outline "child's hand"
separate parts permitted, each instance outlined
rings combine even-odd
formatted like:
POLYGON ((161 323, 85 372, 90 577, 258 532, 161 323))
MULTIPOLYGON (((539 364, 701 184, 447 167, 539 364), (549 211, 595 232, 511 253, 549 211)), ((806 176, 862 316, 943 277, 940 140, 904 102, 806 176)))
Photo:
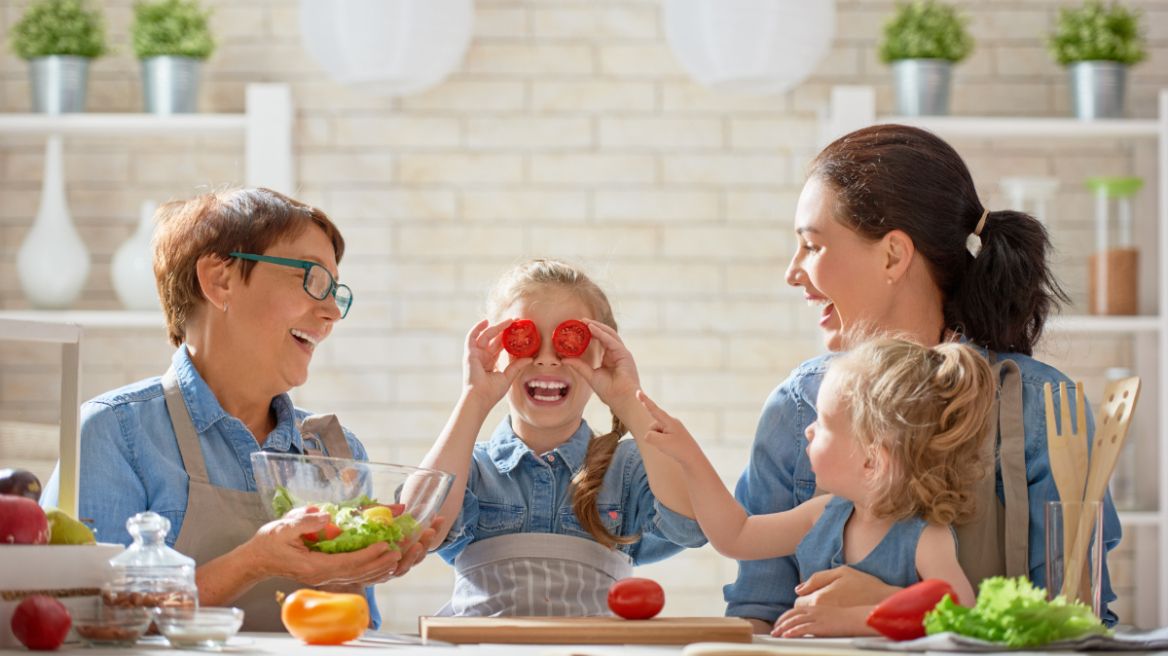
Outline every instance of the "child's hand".
POLYGON ((669 415, 645 395, 643 391, 637 390, 637 397, 654 419, 645 438, 646 441, 667 455, 683 464, 690 462, 695 458, 700 457, 702 452, 699 445, 685 427, 681 421, 669 415))
POLYGON ((867 606, 853 607, 817 606, 795 607, 786 612, 777 620, 771 633, 771 637, 794 638, 813 636, 818 638, 833 637, 847 637, 871 635, 878 635, 873 628, 867 626, 866 619, 872 608, 867 606))
POLYGON ((632 402, 634 395, 640 388, 639 377, 633 357, 617 333, 610 327, 591 319, 582 320, 589 326, 592 335, 600 344, 604 351, 600 366, 594 369, 580 358, 564 358, 562 362, 571 367, 589 384, 600 400, 611 408, 618 408, 623 401, 632 402))
POLYGON ((492 407, 503 399, 521 370, 533 362, 532 358, 525 358, 514 360, 502 371, 498 371, 498 360, 503 349, 502 332, 513 323, 514 319, 507 319, 490 327, 487 320, 481 321, 470 330, 465 347, 463 367, 464 379, 464 394, 492 407))

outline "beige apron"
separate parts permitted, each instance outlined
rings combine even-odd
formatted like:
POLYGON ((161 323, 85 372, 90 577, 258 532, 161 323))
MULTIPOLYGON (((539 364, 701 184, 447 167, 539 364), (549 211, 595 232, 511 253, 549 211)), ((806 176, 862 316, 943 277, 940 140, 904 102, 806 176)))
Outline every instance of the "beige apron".
POLYGON ((989 463, 986 476, 978 483, 975 492, 978 503, 978 515, 970 523, 955 528, 958 541, 959 562, 975 590, 983 579, 994 576, 1029 577, 1029 509, 1025 454, 1025 431, 1022 402, 1022 381, 1017 364, 1009 359, 998 362, 996 353, 991 350, 988 354, 994 379, 1000 382, 999 392, 991 411, 988 438, 984 441, 981 454, 983 462, 989 463), (995 461, 1000 463, 1005 499, 1004 507, 996 492, 995 461))
MULTIPOLYGON (((238 491, 214 486, 210 483, 198 435, 184 401, 175 371, 172 367, 162 379, 167 404, 186 472, 190 478, 187 506, 175 549, 195 560, 197 565, 202 565, 228 552, 252 538, 261 526, 272 521, 258 492, 238 491)), ((280 606, 275 600, 276 591, 289 592, 309 586, 289 579, 275 578, 260 582, 235 601, 234 605, 245 610, 244 631, 281 632, 285 630, 280 617, 280 606)), ((313 415, 299 424, 303 444, 312 439, 332 457, 351 458, 352 453, 339 423, 334 415, 313 415)), ((309 455, 322 455, 320 449, 306 448, 309 455)))

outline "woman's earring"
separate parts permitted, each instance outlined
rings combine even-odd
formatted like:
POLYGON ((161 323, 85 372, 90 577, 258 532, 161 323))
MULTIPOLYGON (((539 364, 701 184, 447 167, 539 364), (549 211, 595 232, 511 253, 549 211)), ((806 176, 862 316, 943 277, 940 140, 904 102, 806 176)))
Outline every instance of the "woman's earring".
POLYGON ((893 285, 893 280, 890 276, 888 279, 887 277, 887 284, 891 285, 892 283, 893 285))
POLYGON ((226 312, 227 310, 227 305, 225 300, 223 303, 223 311, 226 312))

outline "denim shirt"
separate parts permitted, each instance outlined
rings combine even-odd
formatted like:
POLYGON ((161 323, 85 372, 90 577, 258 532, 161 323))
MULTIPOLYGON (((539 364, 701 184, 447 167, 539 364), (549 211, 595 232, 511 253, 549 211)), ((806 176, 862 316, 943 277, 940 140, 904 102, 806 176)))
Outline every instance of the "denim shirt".
MULTIPOLYGON (((513 533, 552 533, 594 539, 579 523, 572 509, 572 478, 583 466, 592 431, 584 420, 568 441, 545 454, 536 454, 512 431, 511 420, 508 415, 497 428, 489 441, 475 445, 462 507, 438 553, 448 563, 453 564, 458 555, 472 542, 513 533)), ((630 439, 619 442, 597 498, 597 505, 603 524, 615 535, 641 535, 641 539, 629 545, 618 545, 619 549, 630 556, 635 566, 662 560, 686 548, 695 548, 706 544, 706 539, 697 522, 669 510, 657 500, 650 489, 646 472, 635 441, 630 439)))
MULTIPOLYGON (((806 451, 808 443, 803 431, 816 419, 815 399, 833 353, 803 362, 767 399, 761 415, 748 464, 738 482, 735 497, 751 515, 786 511, 813 497, 816 483, 806 451)), ((1023 385, 1023 412, 1030 520, 1028 537, 1030 578, 1037 587, 1045 587, 1045 503, 1060 500, 1049 463, 1043 384, 1067 382, 1072 416, 1075 395, 1072 381, 1056 369, 1027 356, 1014 353, 998 353, 998 360, 1010 359, 1018 364, 1023 385)), ((755 618, 773 622, 792 605, 797 597, 793 588, 801 581, 793 557, 739 562, 738 580, 723 588, 728 616, 755 618)), ((1103 533, 1105 550, 1110 551, 1120 542, 1121 528, 1109 491, 1104 499, 1103 533)), ((1106 606, 1115 599, 1104 557, 1101 618, 1112 626, 1118 619, 1106 606)), ((1091 405, 1086 408, 1088 436, 1093 435, 1095 424, 1091 405)), ((1000 466, 997 470, 997 493, 1004 500, 1000 466)), ((1054 393, 1055 415, 1059 416, 1059 395, 1054 393)))
MULTIPOLYGON (((92 519, 98 541, 130 545, 133 541, 125 526, 127 518, 141 512, 154 511, 171 521, 165 541, 172 549, 180 532, 187 506, 189 481, 167 407, 160 377, 144 380, 98 396, 81 406, 79 503, 78 516, 92 519)), ((258 492, 252 477, 251 454, 260 450, 278 453, 305 453, 296 423, 312 413, 293 406, 288 394, 279 394, 271 402, 278 423, 261 447, 243 422, 226 412, 195 368, 184 344, 171 357, 191 419, 198 433, 210 482, 214 486, 240 491, 258 492)), ((58 506, 59 486, 59 462, 40 500, 43 506, 58 506)), ((354 459, 367 460, 366 450, 347 428, 344 432, 354 459)), ((377 624, 381 623, 371 586, 365 591, 377 624)))

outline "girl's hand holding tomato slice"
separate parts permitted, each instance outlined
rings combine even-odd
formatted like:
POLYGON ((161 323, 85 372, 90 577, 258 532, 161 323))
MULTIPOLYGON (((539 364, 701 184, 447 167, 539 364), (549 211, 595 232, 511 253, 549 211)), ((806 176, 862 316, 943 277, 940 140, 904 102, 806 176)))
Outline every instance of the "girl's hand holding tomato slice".
POLYGON ((600 400, 611 408, 619 416, 624 417, 620 409, 634 405, 640 410, 635 394, 641 387, 635 362, 632 355, 614 329, 592 319, 585 319, 582 323, 586 324, 592 335, 604 350, 600 366, 594 369, 580 357, 567 357, 562 362, 571 367, 589 384, 600 400))
MULTIPOLYGON (((495 325, 489 325, 488 321, 484 320, 475 325, 468 334, 464 354, 464 397, 468 395, 491 408, 505 397, 509 389, 521 370, 532 362, 531 357, 516 357, 501 372, 498 367, 500 354, 508 344, 508 331, 515 325, 526 321, 507 319, 495 325)), ((535 332, 536 350, 538 350, 539 334, 535 332)), ((533 322, 525 322, 534 328, 533 322)))

